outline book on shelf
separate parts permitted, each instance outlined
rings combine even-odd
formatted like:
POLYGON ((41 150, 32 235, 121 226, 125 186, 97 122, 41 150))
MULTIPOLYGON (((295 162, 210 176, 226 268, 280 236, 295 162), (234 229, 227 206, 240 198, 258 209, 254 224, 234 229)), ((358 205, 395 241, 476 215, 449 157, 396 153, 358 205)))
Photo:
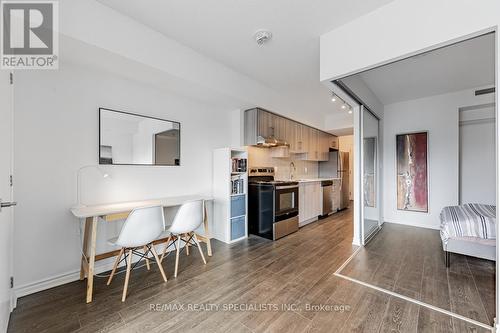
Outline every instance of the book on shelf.
POLYGON ((245 158, 232 158, 232 171, 233 173, 237 173, 239 172, 243 173, 247 171, 247 159, 245 158))
POLYGON ((245 192, 245 178, 241 176, 233 176, 231 180, 231 193, 232 195, 239 194, 244 194, 245 192))

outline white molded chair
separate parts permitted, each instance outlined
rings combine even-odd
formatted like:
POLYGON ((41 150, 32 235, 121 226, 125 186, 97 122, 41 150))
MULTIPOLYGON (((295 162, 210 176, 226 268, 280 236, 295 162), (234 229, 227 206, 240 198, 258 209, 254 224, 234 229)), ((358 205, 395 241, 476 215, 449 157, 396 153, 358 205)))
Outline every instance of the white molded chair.
POLYGON ((120 253, 117 257, 107 283, 107 285, 110 285, 117 268, 121 261, 126 260, 127 264, 126 274, 122 299, 123 303, 126 298, 130 274, 132 267, 132 255, 134 254, 146 259, 147 270, 150 269, 148 257, 149 253, 153 255, 157 263, 164 281, 167 282, 166 276, 157 253, 153 245, 153 241, 157 239, 163 232, 165 227, 163 207, 159 206, 134 209, 127 218, 122 228, 118 237, 109 240, 110 244, 121 247, 120 253), (139 252, 138 249, 142 249, 143 252, 139 252))
POLYGON ((203 222, 204 214, 203 200, 199 200, 197 201, 192 201, 184 203, 179 209, 172 224, 167 232, 170 234, 160 260, 160 263, 163 259, 169 246, 169 242, 172 240, 175 246, 175 242, 177 239, 175 271, 174 277, 177 277, 179 258, 181 247, 181 241, 184 241, 187 255, 189 255, 189 246, 196 246, 198 249, 204 263, 207 264, 202 250, 200 244, 194 231, 199 228, 203 222))

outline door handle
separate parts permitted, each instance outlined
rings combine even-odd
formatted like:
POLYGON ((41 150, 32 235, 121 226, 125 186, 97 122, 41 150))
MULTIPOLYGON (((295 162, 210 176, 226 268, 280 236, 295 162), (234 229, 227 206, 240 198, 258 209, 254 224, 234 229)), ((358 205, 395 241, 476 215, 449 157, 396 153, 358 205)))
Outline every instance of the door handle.
POLYGON ((18 205, 17 204, 17 202, 3 202, 0 198, 0 213, 2 209, 2 208, 6 208, 10 207, 18 205))

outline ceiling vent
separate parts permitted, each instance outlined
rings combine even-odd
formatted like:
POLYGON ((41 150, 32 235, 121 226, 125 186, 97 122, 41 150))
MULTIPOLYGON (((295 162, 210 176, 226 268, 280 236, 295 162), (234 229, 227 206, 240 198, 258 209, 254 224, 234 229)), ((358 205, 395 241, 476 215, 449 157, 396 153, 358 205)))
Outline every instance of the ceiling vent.
POLYGON ((255 40, 259 46, 262 46, 272 38, 272 34, 270 31, 266 30, 259 30, 255 32, 254 36, 255 40))

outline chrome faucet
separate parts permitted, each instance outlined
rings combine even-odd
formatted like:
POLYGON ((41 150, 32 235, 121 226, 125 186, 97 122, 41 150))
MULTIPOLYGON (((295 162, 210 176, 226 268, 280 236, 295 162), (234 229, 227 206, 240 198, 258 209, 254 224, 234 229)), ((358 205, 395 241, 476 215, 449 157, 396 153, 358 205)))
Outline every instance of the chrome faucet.
POLYGON ((290 172, 289 176, 290 180, 293 180, 294 176, 294 171, 295 173, 296 169, 295 165, 293 161, 291 161, 290 164, 290 172))

